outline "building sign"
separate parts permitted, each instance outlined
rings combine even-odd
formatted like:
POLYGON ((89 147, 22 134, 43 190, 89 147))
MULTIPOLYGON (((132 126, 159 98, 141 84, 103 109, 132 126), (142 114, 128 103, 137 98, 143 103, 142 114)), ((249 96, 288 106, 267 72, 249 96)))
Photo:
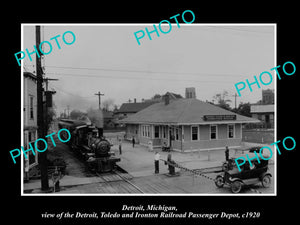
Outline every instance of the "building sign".
POLYGON ((236 115, 204 115, 203 118, 205 121, 215 121, 230 120, 236 120, 236 115))

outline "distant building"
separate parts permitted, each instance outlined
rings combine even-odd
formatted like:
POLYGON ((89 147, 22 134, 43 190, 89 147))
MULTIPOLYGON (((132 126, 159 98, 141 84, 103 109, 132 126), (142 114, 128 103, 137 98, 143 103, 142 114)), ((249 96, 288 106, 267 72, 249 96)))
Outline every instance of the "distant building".
POLYGON ((115 123, 113 113, 113 111, 109 111, 104 109, 102 110, 103 116, 103 123, 104 129, 113 128, 115 127, 115 123))
MULTIPOLYGON (((37 80, 34 74, 28 72, 24 72, 23 77, 24 81, 23 98, 23 117, 24 141, 23 145, 24 149, 30 149, 29 143, 31 143, 34 147, 34 143, 37 138, 37 84, 37 80)), ((26 152, 27 160, 24 156, 24 165, 25 178, 29 179, 29 170, 38 165, 38 154, 33 155, 32 151, 26 152)))
POLYGON ((256 104, 251 105, 250 108, 250 112, 253 118, 260 120, 262 124, 261 123, 262 127, 267 128, 274 128, 274 107, 275 109, 274 100, 274 90, 268 89, 262 91, 262 100, 261 100, 256 104))
POLYGON ((270 89, 266 89, 268 90, 262 90, 262 103, 263 105, 267 105, 274 104, 274 92, 273 88, 272 90, 270 89))
POLYGON ((136 100, 135 98, 133 103, 123 103, 120 108, 120 109, 115 112, 114 111, 115 116, 119 119, 122 119, 134 114, 148 107, 153 104, 164 101, 164 96, 168 96, 170 100, 173 100, 178 99, 183 97, 179 94, 176 94, 171 92, 167 92, 166 94, 162 96, 158 95, 158 97, 151 99, 143 99, 143 101, 141 102, 136 102, 136 100))
POLYGON ((120 109, 115 112, 116 117, 120 119, 120 118, 124 118, 130 115, 134 114, 147 107, 155 103, 153 102, 134 102, 132 103, 123 103, 120 108, 120 109))
POLYGON ((251 105, 250 108, 250 113, 251 113, 253 118, 260 120, 262 123, 262 127, 267 128, 274 128, 274 106, 273 104, 271 105, 251 105))

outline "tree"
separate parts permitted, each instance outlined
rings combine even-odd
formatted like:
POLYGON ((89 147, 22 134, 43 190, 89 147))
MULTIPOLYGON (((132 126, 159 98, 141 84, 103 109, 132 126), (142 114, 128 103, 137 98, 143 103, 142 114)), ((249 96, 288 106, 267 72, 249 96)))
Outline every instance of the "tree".
POLYGON ((104 110, 108 111, 113 109, 114 103, 115 101, 113 99, 109 98, 107 99, 105 99, 102 103, 103 110, 104 110))
POLYGON ((113 111, 116 112, 117 112, 119 108, 117 104, 114 104, 113 107, 113 111))
POLYGON ((155 94, 151 99, 155 100, 156 99, 160 99, 162 96, 159 94, 155 94))
POLYGON ((231 110, 231 108, 229 104, 228 103, 232 101, 229 98, 228 100, 228 95, 229 95, 227 91, 223 91, 223 93, 219 93, 213 96, 213 99, 217 101, 216 105, 227 110, 231 110))
POLYGON ((236 111, 236 113, 249 117, 251 117, 250 108, 251 104, 249 102, 245 103, 241 102, 238 107, 236 111))

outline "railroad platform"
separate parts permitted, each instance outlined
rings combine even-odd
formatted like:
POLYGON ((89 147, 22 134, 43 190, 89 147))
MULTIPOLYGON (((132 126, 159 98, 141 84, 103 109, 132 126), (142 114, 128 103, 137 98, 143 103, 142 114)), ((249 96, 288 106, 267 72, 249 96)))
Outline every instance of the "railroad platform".
MULTIPOLYGON (((225 159, 225 155, 224 150, 203 151, 183 153, 174 151, 168 152, 164 152, 160 149, 150 150, 147 146, 137 145, 133 148, 131 143, 126 141, 122 143, 122 155, 119 154, 118 146, 113 146, 111 150, 115 152, 116 156, 121 158, 121 161, 117 163, 120 167, 129 173, 134 177, 150 176, 154 174, 154 157, 156 150, 160 155, 160 159, 166 160, 169 153, 172 155, 172 160, 186 168, 193 170, 202 169, 221 166, 225 159)), ((160 174, 168 173, 168 167, 163 163, 165 162, 160 161, 159 166, 160 174)), ((231 149, 230 152, 230 156, 233 156, 235 154, 235 150, 231 149)))
MULTIPOLYGON (((166 160, 170 152, 174 161, 182 166, 192 170, 199 170, 216 167, 220 167, 225 160, 225 149, 215 150, 204 151, 186 152, 178 152, 174 151, 168 152, 163 152, 160 148, 156 148, 151 150, 146 146, 135 144, 135 147, 133 149, 131 142, 124 140, 122 143, 122 155, 119 154, 118 143, 116 136, 117 135, 112 133, 106 135, 113 144, 112 151, 114 151, 116 156, 121 158, 121 161, 117 163, 120 167, 129 173, 134 177, 138 177, 149 176, 154 174, 154 156, 156 151, 159 152, 161 159, 166 160)), ((242 153, 241 149, 249 148, 255 146, 268 146, 274 151, 274 147, 267 144, 244 142, 242 142, 242 148, 229 148, 229 157, 237 156, 240 153, 242 153)), ((160 161, 159 166, 160 174, 168 173, 167 165, 160 161)), ((273 159, 271 159, 269 163, 273 164, 273 159)))

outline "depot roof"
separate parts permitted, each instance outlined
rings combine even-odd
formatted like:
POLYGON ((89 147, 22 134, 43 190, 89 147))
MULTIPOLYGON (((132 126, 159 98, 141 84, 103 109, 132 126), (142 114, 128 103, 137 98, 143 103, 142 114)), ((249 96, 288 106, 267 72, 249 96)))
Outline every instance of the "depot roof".
POLYGON ((211 104, 193 98, 191 99, 183 99, 172 100, 166 106, 165 102, 156 103, 142 110, 119 121, 121 123, 132 124, 136 123, 138 124, 142 123, 155 124, 172 124, 176 125, 193 124, 212 124, 245 123, 255 123, 260 122, 259 120, 240 115, 232 112, 211 104), (220 119, 209 120, 205 118, 209 117, 224 118, 220 119))

